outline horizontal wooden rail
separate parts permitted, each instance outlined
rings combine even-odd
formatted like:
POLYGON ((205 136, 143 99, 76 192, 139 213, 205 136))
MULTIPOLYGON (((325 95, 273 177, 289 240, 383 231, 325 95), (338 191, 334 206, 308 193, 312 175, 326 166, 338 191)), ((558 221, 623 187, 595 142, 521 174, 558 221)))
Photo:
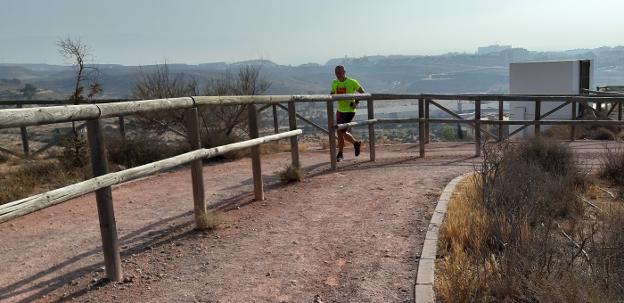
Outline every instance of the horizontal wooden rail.
MULTIPOLYGON (((5 106, 26 105, 72 105, 74 101, 65 99, 60 100, 59 98, 55 100, 0 100, 0 106, 5 106)), ((89 101, 87 100, 82 100, 83 103, 110 103, 119 102, 138 101, 135 99, 97 99, 89 101)))
POLYGON ((378 122, 378 119, 370 119, 368 120, 358 121, 341 124, 337 124, 336 126, 336 129, 340 130, 345 129, 356 126, 366 126, 364 125, 374 124, 378 122))
POLYGON ((535 101, 536 97, 543 101, 599 102, 624 102, 624 97, 559 96, 494 95, 449 95, 409 94, 345 94, 341 95, 296 95, 222 96, 199 96, 163 99, 105 103, 45 107, 10 109, 0 110, 0 128, 19 127, 112 117, 122 115, 136 114, 159 110, 186 109, 198 105, 233 105, 256 104, 273 104, 289 102, 317 102, 356 99, 361 100, 389 100, 416 99, 423 98, 441 100, 465 100, 498 101, 502 100, 509 101, 535 101))
MULTIPOLYGON (((410 123, 418 123, 421 119, 419 118, 400 118, 396 119, 376 119, 378 120, 377 123, 386 124, 391 124, 410 123)), ((423 121, 425 119, 423 118, 422 118, 423 121)))
POLYGON ((372 94, 372 99, 377 100, 416 100, 422 98, 436 100, 457 100, 474 101, 478 100, 483 101, 510 101, 534 101, 537 99, 548 102, 559 102, 563 101, 580 102, 624 102, 624 97, 610 96, 591 96, 569 95, 526 95, 504 94, 372 94))
POLYGON ((345 94, 341 95, 302 95, 266 96, 201 96, 122 102, 99 104, 90 104, 44 107, 9 109, 0 110, 0 129, 6 128, 39 125, 84 120, 112 117, 122 115, 137 114, 160 110, 187 109, 197 105, 233 105, 256 104, 274 104, 286 102, 312 102, 346 100, 353 99, 361 100, 371 98, 371 94, 345 94))
POLYGON ((524 125, 528 124, 535 125, 533 124, 550 125, 620 125, 624 124, 623 121, 613 120, 542 120, 538 121, 532 120, 505 120, 501 121, 497 120, 481 120, 481 124, 498 125, 524 125))
POLYGON ((162 160, 117 172, 104 175, 30 197, 8 203, 0 206, 0 223, 74 198, 102 188, 126 182, 135 179, 150 175, 154 173, 166 170, 195 160, 214 157, 229 152, 260 145, 269 142, 301 135, 302 131, 299 129, 278 134, 266 136, 258 138, 208 149, 200 149, 162 160))
POLYGON ((191 97, 195 100, 196 105, 235 105, 258 104, 273 104, 293 102, 319 102, 345 100, 349 100, 354 99, 359 100, 363 100, 371 98, 372 94, 341 94, 339 95, 265 95, 243 96, 195 96, 191 97))
MULTIPOLYGON (((499 101, 502 99, 505 101, 534 101, 537 97, 544 101, 575 101, 624 102, 624 94, 616 92, 608 92, 588 90, 583 91, 587 93, 597 94, 595 95, 580 96, 578 95, 528 95, 506 94, 364 94, 342 95, 285 95, 263 96, 193 96, 198 102, 198 104, 242 104, 257 103, 270 104, 290 102, 290 101, 301 102, 309 101, 314 102, 344 99, 352 99, 363 100, 367 99, 378 100, 416 100, 422 98, 438 100, 460 100, 473 101, 477 99, 484 101, 499 101)), ((20 104, 25 105, 71 105, 73 101, 67 100, 0 100, 0 105, 12 106, 20 104)), ((110 103, 120 103, 138 101, 133 99, 101 99, 90 101, 95 104, 110 103)))

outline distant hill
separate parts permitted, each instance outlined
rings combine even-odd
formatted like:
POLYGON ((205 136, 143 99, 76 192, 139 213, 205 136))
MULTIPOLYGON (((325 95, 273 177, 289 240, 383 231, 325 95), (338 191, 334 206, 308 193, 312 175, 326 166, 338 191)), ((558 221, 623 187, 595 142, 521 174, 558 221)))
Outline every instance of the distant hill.
MULTIPOLYGON (((328 93, 330 81, 334 78, 333 66, 340 64, 345 65, 349 75, 359 80, 368 91, 379 92, 414 93, 428 92, 445 93, 504 93, 508 91, 508 65, 512 62, 559 60, 590 59, 594 60, 594 85, 624 85, 624 46, 590 49, 580 49, 557 52, 535 52, 520 48, 501 47, 499 51, 491 51, 481 54, 453 53, 434 56, 410 56, 406 55, 372 56, 357 58, 337 58, 329 60, 324 64, 309 63, 297 66, 280 65, 266 60, 253 60, 228 64, 223 62, 207 63, 197 65, 177 64, 169 64, 169 68, 172 73, 184 73, 197 79, 200 84, 228 69, 236 70, 242 64, 261 64, 263 68, 262 73, 273 83, 268 93, 280 94, 328 93)), ((31 83, 42 89, 51 90, 65 96, 72 88, 73 68, 65 66, 38 64, 0 64, 0 80, 17 79, 24 83, 31 83)), ((156 66, 127 66, 112 64, 98 65, 101 72, 101 80, 106 98, 123 98, 130 97, 139 70, 151 70, 156 66)), ((0 96, 12 96, 7 91, 15 88, 2 85, 0 81, 0 96)))

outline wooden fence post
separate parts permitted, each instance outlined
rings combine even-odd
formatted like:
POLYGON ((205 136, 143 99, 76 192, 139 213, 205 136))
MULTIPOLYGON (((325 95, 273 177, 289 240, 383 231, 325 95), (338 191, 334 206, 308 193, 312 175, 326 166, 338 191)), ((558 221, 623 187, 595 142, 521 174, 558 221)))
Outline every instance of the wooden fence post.
POLYGON ((430 125, 429 121, 430 113, 430 99, 425 99, 425 142, 426 144, 430 143, 430 125))
MULTIPOLYGON (((571 120, 575 120, 576 118, 577 107, 577 103, 574 101, 571 102, 572 111, 571 116, 571 120)), ((576 125, 572 124, 570 126, 570 139, 571 141, 575 141, 575 126, 576 125)))
MULTIPOLYGON (((375 161, 375 125, 376 124, 372 123, 368 125, 369 133, 369 149, 370 161, 375 161)), ((367 102, 368 119, 374 119, 374 100, 372 99, 368 99, 367 102)))
POLYGON ((277 107, 274 103, 272 106, 273 120, 274 130, 274 134, 280 133, 279 132, 278 117, 277 108, 277 107))
MULTIPOLYGON (((300 167, 299 153, 298 146, 298 136, 290 137, 291 149, 291 163, 292 167, 300 167)), ((297 128, 296 117, 296 113, 295 102, 291 101, 292 102, 288 102, 289 124, 289 130, 296 130, 297 128)))
MULTIPOLYGON (((498 103, 498 114, 499 121, 503 121, 504 119, 504 100, 501 98, 498 103)), ((501 142, 503 139, 503 125, 502 123, 498 125, 498 142, 501 142)))
MULTIPOLYGON (((30 154, 29 149, 28 135, 26 127, 20 127, 20 129, 22 144, 24 155, 28 158, 30 154)), ((18 108, 22 108, 22 104, 18 104, 17 107, 18 108)))
MULTIPOLYGON (((264 200, 263 184, 261 168, 260 150, 260 146, 255 146, 251 148, 252 169, 254 186, 254 192, 255 200, 260 201, 264 200)), ((259 134, 258 129, 257 113, 255 104, 248 104, 249 134, 251 139, 258 138, 259 134)))
MULTIPOLYGON (((109 186, 96 191, 96 199, 101 233, 105 267, 108 279, 112 281, 120 281, 122 278, 122 271, 120 259, 119 247, 112 197, 111 187, 109 186)), ((93 176, 100 176, 108 173, 107 161, 105 144, 102 132, 100 119, 87 120, 88 139, 93 176)))
POLYGON ((535 101, 534 120, 534 136, 536 136, 536 137, 540 135, 540 131, 541 109, 541 101, 540 99, 536 99, 535 101))
POLYGON ((419 98, 418 103, 419 111, 418 109, 419 121, 419 125, 418 129, 419 135, 419 157, 425 157, 425 127, 424 100, 423 98, 419 98))
POLYGON ((474 108, 475 114, 475 118, 474 116, 475 122, 475 129, 474 127, 475 135, 475 156, 479 157, 480 155, 481 157, 481 102, 479 98, 477 98, 474 103, 475 109, 474 108))
MULTIPOLYGON (((208 220, 207 207, 205 200, 204 182, 203 175, 203 167, 201 158, 191 162, 191 171, 194 207, 194 213, 196 228, 199 229, 206 229, 210 227, 208 220)), ((198 109, 195 107, 186 110, 185 116, 188 132, 188 137, 191 148, 191 150, 197 150, 201 148, 200 130, 199 121, 198 109)))
POLYGON ((327 118, 328 122, 329 140, 329 152, 330 156, 331 170, 337 170, 336 147, 336 137, 335 118, 335 114, 333 110, 333 101, 327 101, 327 118))
POLYGON ((118 122, 119 130, 122 141, 125 141, 126 139, 125 122, 124 116, 121 116, 121 114, 118 118, 118 122))

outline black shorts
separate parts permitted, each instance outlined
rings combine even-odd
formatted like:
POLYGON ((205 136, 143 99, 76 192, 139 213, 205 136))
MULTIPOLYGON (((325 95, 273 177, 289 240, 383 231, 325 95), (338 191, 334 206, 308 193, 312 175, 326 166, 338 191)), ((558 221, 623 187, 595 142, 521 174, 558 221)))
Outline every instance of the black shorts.
POLYGON ((355 115, 355 112, 336 112, 336 124, 343 124, 348 123, 352 121, 355 115))
MULTIPOLYGON (((355 115, 355 112, 338 112, 337 110, 336 115, 336 124, 343 124, 348 123, 352 121, 355 115)), ((350 128, 345 128, 347 129, 342 129, 338 131, 344 133, 350 131, 350 128)))

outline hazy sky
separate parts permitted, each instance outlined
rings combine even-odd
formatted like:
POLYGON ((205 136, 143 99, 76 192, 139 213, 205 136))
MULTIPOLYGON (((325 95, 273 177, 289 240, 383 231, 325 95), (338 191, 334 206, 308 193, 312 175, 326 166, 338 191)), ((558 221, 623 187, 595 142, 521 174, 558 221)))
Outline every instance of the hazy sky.
POLYGON ((411 55, 438 54, 449 52, 474 52, 477 47, 496 43, 508 44, 533 50, 558 50, 624 45, 624 0, 435 0, 430 1, 404 0, 310 0, 306 1, 266 0, 230 0, 226 1, 196 0, 105 0, 0 0, 0 63, 64 63, 55 46, 57 39, 69 36, 80 39, 91 47, 95 63, 117 63, 131 65, 160 63, 165 60, 171 63, 227 62, 263 58, 282 64, 323 63, 332 57, 401 54, 411 55))

